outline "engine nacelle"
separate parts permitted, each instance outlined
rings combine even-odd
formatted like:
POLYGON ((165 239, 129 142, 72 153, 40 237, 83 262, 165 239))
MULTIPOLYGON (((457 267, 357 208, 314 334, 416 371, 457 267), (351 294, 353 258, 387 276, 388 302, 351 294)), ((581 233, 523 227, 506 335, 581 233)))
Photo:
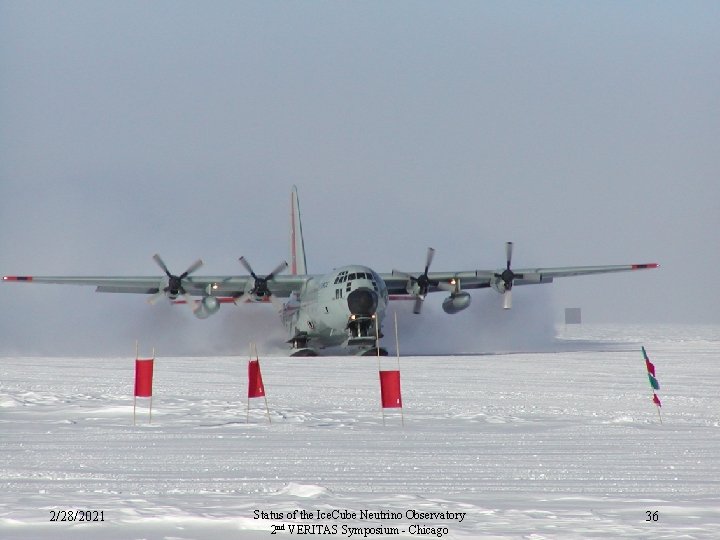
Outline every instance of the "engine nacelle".
POLYGON ((200 319, 205 319, 217 312, 220 308, 220 304, 219 300, 215 297, 211 296, 205 296, 201 301, 197 302, 193 310, 195 316, 200 319))
POLYGON ((497 277, 493 277, 490 282, 490 285, 492 289, 501 294, 506 293, 506 283, 501 278, 497 277))
POLYGON ((455 314, 467 308, 471 302, 471 297, 469 293, 463 291, 452 294, 443 301, 442 307, 445 312, 449 314, 455 314))
POLYGON ((406 291, 408 295, 417 296, 420 292, 420 288, 416 281, 409 280, 406 286, 406 291))

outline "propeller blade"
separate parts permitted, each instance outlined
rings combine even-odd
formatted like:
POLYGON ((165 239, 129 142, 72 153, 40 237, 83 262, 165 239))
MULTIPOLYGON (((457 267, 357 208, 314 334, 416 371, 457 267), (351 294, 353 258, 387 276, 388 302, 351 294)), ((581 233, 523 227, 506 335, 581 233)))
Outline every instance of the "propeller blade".
POLYGON ((417 281, 417 278, 406 272, 401 271, 393 269, 392 272, 393 275, 397 275, 403 277, 404 277, 414 282, 417 281))
POLYGON ((506 268, 509 270, 511 266, 513 247, 513 243, 511 242, 506 242, 506 259, 507 263, 506 268))
POLYGON ((158 265, 165 273, 168 277, 172 276, 168 268, 162 259, 159 254, 154 254, 153 258, 158 265))
POLYGON ((414 313, 419 314, 422 309, 422 303, 428 291, 430 286, 439 285, 438 281, 430 280, 428 274, 430 266, 434 257, 435 252, 434 248, 429 247, 427 251, 425 268, 423 273, 416 277, 410 274, 396 270, 392 271, 393 275, 397 275, 405 277, 412 283, 416 285, 411 290, 408 286, 408 292, 415 295, 416 299, 414 310, 414 313))
POLYGON ((266 278, 267 280, 271 280, 272 279, 279 273, 283 271, 288 267, 288 262, 284 261, 278 265, 266 278))
POLYGON ((184 299, 186 304, 190 307, 192 313, 194 314, 196 308, 199 301, 194 300, 192 296, 188 293, 186 293, 182 295, 184 299))
POLYGON ((154 254, 153 259, 156 263, 164 272, 168 279, 164 287, 148 299, 149 304, 153 304, 162 296, 167 296, 173 300, 177 294, 187 295, 182 281, 189 275, 194 272, 204 264, 201 259, 196 260, 184 273, 178 276, 172 274, 159 254, 154 254))
POLYGON ((147 302, 151 305, 153 305, 161 298, 165 296, 165 292, 161 289, 156 293, 147 298, 147 302))
POLYGON ((246 302, 250 295, 248 293, 244 293, 238 297, 234 299, 234 303, 239 306, 244 303, 246 302))
POLYGON ((425 269, 424 274, 427 275, 430 264, 431 264, 434 257, 435 251, 433 248, 429 247, 427 253, 425 269))
POLYGON ((252 268, 243 255, 239 259, 240 262, 243 266, 253 278, 257 278, 252 268))
POLYGON ((277 274, 283 271, 288 267, 288 263, 284 261, 277 266, 271 273, 263 277, 260 277, 256 275, 251 266, 245 257, 240 257, 239 261, 251 275, 253 279, 253 285, 249 292, 251 294, 260 297, 271 297, 272 293, 268 287, 268 282, 273 280, 277 274))
POLYGON ((512 291, 513 290, 509 289, 503 293, 503 308, 506 309, 511 309, 512 305, 512 291))
POLYGON ((180 275, 180 279, 183 279, 194 272, 198 269, 204 264, 202 260, 198 259, 182 274, 180 275))

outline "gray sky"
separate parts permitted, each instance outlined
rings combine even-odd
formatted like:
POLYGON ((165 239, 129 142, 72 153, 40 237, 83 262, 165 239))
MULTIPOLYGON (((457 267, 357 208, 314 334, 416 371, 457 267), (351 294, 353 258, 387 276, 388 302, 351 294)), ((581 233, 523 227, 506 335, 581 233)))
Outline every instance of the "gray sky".
MULTIPOLYGON (((420 270, 428 245, 437 248, 434 270, 502 267, 506 239, 516 242, 515 267, 660 262, 660 271, 558 280, 545 291, 516 290, 514 311, 527 309, 535 318, 559 319, 564 306, 581 306, 586 322, 720 322, 720 250, 720 5, 715 2, 7 2, 0 2, 0 273, 50 275, 156 275, 152 255, 158 251, 178 273, 200 256, 206 263, 200 274, 243 273, 236 259, 244 254, 261 273, 288 257, 289 191, 299 185, 309 269, 318 274, 344 264, 364 263, 379 271, 420 270)), ((226 309, 205 322, 168 305, 149 307, 141 296, 99 295, 88 288, 8 285, 1 286, 0 351, 20 353, 48 350, 66 352, 119 349, 136 338, 181 346, 221 342, 230 334, 244 338, 268 327, 282 339, 279 323, 264 308, 226 309)), ((460 327, 499 304, 496 295, 478 292, 460 327)), ((433 308, 419 324, 449 326, 433 308)))

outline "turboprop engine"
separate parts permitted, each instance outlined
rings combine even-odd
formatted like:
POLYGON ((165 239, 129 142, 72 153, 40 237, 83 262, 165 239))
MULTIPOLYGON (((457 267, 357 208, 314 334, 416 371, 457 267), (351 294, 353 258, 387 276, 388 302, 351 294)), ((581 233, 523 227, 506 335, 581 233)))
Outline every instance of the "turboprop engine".
POLYGON ((469 293, 462 291, 449 295, 443 302, 442 307, 445 312, 449 314, 455 314, 467 308, 471 302, 471 297, 469 293))
POLYGON ((216 297, 210 296, 205 296, 202 300, 196 301, 193 307, 193 314, 200 319, 205 319, 214 314, 220 309, 220 302, 216 297))

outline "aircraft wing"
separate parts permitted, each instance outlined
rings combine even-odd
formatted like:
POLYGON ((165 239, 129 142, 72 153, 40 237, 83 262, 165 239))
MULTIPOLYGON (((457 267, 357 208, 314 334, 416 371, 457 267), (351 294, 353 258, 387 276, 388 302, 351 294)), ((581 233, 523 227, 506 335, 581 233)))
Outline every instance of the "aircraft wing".
MULTIPOLYGON (((130 277, 122 276, 5 276, 2 281, 9 282, 16 282, 92 286, 96 287, 96 292, 147 294, 155 294, 167 285, 166 278, 161 276, 130 277)), ((209 290, 212 296, 233 297, 240 297, 252 284, 253 278, 247 275, 242 276, 199 276, 187 277, 182 280, 182 285, 186 292, 194 296, 205 296, 209 290)), ((294 291, 299 291, 310 276, 275 276, 270 285, 273 295, 277 297, 288 297, 294 291)))
MULTIPOLYGON (((644 264, 563 267, 512 269, 515 274, 514 285, 519 285, 551 283, 554 278, 631 271, 656 268, 660 265, 654 263, 644 264)), ((495 270, 478 270, 451 272, 429 272, 428 277, 431 282, 427 292, 434 292, 447 289, 444 285, 459 279, 461 290, 486 288, 491 286, 493 280, 498 279, 503 269, 495 270)), ((407 295, 408 277, 396 274, 380 274, 385 282, 391 295, 407 295)))
POLYGON ((610 273, 659 268, 659 264, 655 263, 648 263, 644 264, 616 265, 567 267, 545 268, 517 269, 512 270, 524 278, 515 280, 515 284, 540 283, 549 282, 556 277, 564 277, 610 273))

